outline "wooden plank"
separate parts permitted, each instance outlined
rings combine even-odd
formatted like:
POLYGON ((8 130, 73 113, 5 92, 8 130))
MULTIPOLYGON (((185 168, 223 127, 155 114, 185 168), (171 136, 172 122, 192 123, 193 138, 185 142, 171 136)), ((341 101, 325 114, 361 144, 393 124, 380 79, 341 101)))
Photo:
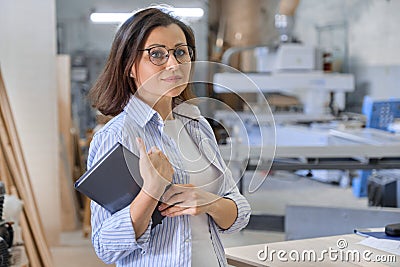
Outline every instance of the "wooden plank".
POLYGON ((68 55, 58 55, 57 58, 57 97, 58 107, 59 129, 60 135, 62 135, 65 146, 63 153, 65 153, 71 173, 73 169, 73 145, 71 132, 72 124, 72 118, 71 95, 71 80, 70 67, 71 69, 70 56, 68 55))
POLYGON ((85 197, 85 203, 83 217, 83 236, 86 238, 90 236, 91 232, 91 223, 90 218, 91 220, 91 214, 90 205, 91 201, 89 198, 85 197))
MULTIPOLYGON (((31 197, 26 197, 29 195, 25 189, 19 178, 21 177, 21 173, 15 161, 16 161, 10 146, 8 142, 5 130, 5 126, 3 122, 3 118, 1 115, 0 122, 0 145, 4 155, 5 155, 5 160, 10 172, 11 179, 13 184, 15 184, 20 198, 24 203, 23 210, 25 217, 26 221, 26 225, 21 226, 25 234, 24 242, 27 241, 27 250, 31 251, 28 255, 33 256, 32 248, 35 252, 37 249, 40 255, 48 248, 43 234, 39 224, 36 224, 38 215, 36 209, 35 211, 33 203, 34 199, 31 197), (32 238, 33 242, 31 243, 29 239, 30 233, 32 233, 32 238)), ((53 266, 52 265, 41 265, 36 266, 53 266)), ((35 260, 30 258, 30 261, 35 260)))
MULTIPOLYGON (((40 266, 41 262, 39 256, 38 251, 33 239, 32 233, 27 221, 24 209, 20 217, 20 225, 24 242, 24 246, 26 249, 31 266, 40 266)), ((20 199, 18 192, 12 181, 11 176, 10 170, 5 163, 5 159, 2 147, 0 146, 0 159, 4 162, 0 162, 0 167, 2 171, 2 177, 6 177, 9 182, 8 183, 9 186, 5 189, 7 193, 15 196, 20 199)))
POLYGON ((35 244, 32 234, 29 227, 27 219, 25 213, 23 213, 21 217, 20 223, 22 232, 22 235, 29 260, 30 267, 31 266, 42 266, 40 258, 39 259, 38 249, 35 244))
POLYGON ((9 193, 10 191, 9 192, 11 185, 10 179, 5 161, 4 155, 2 150, 0 146, 0 181, 2 181, 3 182, 5 187, 6 193, 9 193))
MULTIPOLYGON (((34 242, 32 233, 27 221, 26 215, 24 211, 21 213, 20 220, 20 225, 22 234, 22 238, 24 242, 24 246, 26 249, 29 261, 30 266, 40 266, 41 263, 39 253, 38 255, 38 250, 34 242)), ((15 186, 14 186, 10 188, 10 193, 20 198, 20 197, 17 190, 15 186)))
POLYGON ((23 209, 26 214, 27 224, 32 230, 31 230, 35 247, 40 255, 40 259, 42 264, 37 266, 49 267, 53 266, 51 254, 46 241, 35 198, 33 192, 27 168, 15 124, 13 118, 2 76, 0 71, 0 141, 1 148, 5 157, 6 164, 9 168, 11 175, 11 180, 16 187, 21 199, 24 203, 23 209))
POLYGON ((77 229, 79 221, 79 206, 77 197, 77 193, 74 189, 73 184, 73 146, 71 132, 72 122, 71 113, 71 98, 70 75, 70 55, 59 55, 57 58, 58 108, 59 134, 60 138, 59 149, 59 177, 60 185, 61 205, 63 208, 63 212, 61 212, 61 227, 63 231, 69 231, 77 229))
POLYGON ((74 130, 71 132, 73 145, 73 150, 74 166, 74 170, 73 177, 74 181, 78 180, 81 175, 85 172, 85 167, 83 163, 82 156, 82 151, 81 147, 86 146, 80 144, 79 136, 79 132, 75 127, 74 130))

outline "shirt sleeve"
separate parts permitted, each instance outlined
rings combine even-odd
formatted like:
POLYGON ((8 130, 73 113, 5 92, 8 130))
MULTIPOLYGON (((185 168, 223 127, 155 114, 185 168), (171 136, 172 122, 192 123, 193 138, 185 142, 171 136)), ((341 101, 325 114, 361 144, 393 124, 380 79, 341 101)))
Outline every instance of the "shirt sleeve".
POLYGON ((232 177, 230 170, 226 168, 225 177, 225 185, 224 185, 227 190, 223 196, 225 198, 231 199, 236 204, 237 210, 237 217, 233 224, 227 229, 223 229, 219 227, 219 233, 234 233, 238 232, 245 227, 246 227, 250 219, 251 212, 251 208, 247 200, 239 191, 232 177))
MULTIPOLYGON (((145 232, 137 239, 130 216, 130 207, 128 206, 121 210, 113 214, 112 214, 96 203, 92 200, 91 208, 92 243, 96 253, 101 260, 107 264, 114 263, 138 249, 140 249, 142 254, 146 253, 149 244, 151 225, 151 220, 145 232)), ((117 134, 110 132, 100 132, 95 134, 90 145, 87 165, 88 169, 99 159, 116 143, 121 139, 117 134)))
POLYGON ((232 176, 231 171, 227 167, 221 155, 215 136, 211 127, 203 117, 200 121, 200 125, 201 129, 207 136, 213 145, 215 149, 218 160, 221 165, 221 167, 225 170, 224 174, 224 178, 223 191, 221 195, 225 198, 231 199, 236 205, 237 209, 237 217, 233 224, 227 229, 222 229, 217 225, 218 229, 220 233, 233 233, 238 232, 245 227, 248 223, 250 219, 251 212, 251 208, 248 202, 244 196, 240 193, 232 176))

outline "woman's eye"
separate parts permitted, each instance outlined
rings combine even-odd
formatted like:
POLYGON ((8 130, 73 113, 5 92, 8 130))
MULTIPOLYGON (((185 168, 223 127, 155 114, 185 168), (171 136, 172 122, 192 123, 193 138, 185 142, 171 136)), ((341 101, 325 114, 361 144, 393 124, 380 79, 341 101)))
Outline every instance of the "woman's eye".
POLYGON ((181 56, 185 56, 187 54, 186 50, 182 49, 176 49, 175 55, 179 57, 181 56))
POLYGON ((155 49, 157 50, 151 50, 150 52, 150 56, 154 58, 162 58, 164 56, 164 52, 161 50, 155 49))

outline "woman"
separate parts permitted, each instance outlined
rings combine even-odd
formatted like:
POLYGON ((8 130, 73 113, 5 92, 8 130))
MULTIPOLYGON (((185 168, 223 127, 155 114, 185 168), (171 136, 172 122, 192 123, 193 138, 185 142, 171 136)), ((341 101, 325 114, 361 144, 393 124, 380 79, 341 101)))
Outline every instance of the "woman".
POLYGON ((147 8, 136 13, 120 27, 115 37, 108 60, 104 69, 90 93, 94 106, 105 115, 116 116, 94 135, 90 146, 87 167, 89 168, 111 148, 116 142, 120 142, 133 152, 140 155, 140 171, 144 181, 143 188, 130 205, 112 215, 95 203, 91 203, 92 242, 98 256, 106 263, 117 263, 117 266, 227 266, 219 233, 235 233, 247 225, 251 212, 249 204, 237 189, 231 175, 219 153, 217 144, 212 129, 196 107, 184 102, 192 97, 188 83, 191 70, 191 62, 195 61, 195 41, 192 29, 165 11, 157 8, 147 8), (152 228, 151 214, 158 208, 165 217, 162 223, 152 228))

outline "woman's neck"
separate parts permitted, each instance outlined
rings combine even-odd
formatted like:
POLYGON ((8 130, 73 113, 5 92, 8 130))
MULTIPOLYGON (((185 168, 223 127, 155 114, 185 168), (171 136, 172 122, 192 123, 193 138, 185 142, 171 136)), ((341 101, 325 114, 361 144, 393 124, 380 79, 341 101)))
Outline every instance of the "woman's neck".
POLYGON ((173 119, 172 108, 172 98, 166 97, 164 97, 161 99, 153 105, 153 109, 157 111, 159 113, 163 120, 169 120, 173 119))
POLYGON ((173 119, 172 110, 172 99, 171 97, 163 96, 161 98, 153 99, 150 97, 145 97, 142 95, 137 93, 136 96, 160 114, 161 118, 164 120, 169 120, 173 119))

